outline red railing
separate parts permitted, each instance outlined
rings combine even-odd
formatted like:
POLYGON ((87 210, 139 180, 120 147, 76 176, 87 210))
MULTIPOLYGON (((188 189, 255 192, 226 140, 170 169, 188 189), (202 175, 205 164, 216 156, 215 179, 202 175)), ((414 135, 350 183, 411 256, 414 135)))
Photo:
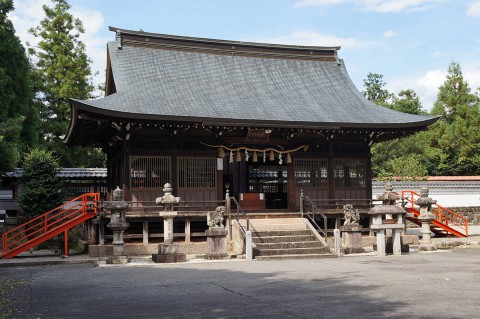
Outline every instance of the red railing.
MULTIPOLYGON (((67 202, 62 205, 19 226, 7 232, 2 235, 2 258, 10 258, 34 246, 63 232, 67 235, 66 232, 71 228, 94 216, 97 212, 97 208, 96 204, 100 199, 100 193, 86 193, 67 202)), ((65 237, 65 248, 67 240, 65 237)))
MULTIPOLYGON (((451 233, 459 237, 468 237, 468 219, 440 205, 436 204, 432 204, 431 213, 435 216, 435 220, 431 221, 435 226, 440 227, 446 231, 451 233)), ((407 202, 406 208, 410 207, 418 211, 415 207, 415 200, 419 198, 421 195, 413 191, 405 190, 402 192, 402 196, 407 202)))

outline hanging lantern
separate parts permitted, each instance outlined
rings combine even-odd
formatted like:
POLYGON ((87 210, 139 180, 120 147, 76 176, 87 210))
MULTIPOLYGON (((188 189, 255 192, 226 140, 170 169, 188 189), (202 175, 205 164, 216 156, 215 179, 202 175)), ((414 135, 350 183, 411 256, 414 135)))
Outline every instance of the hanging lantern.
POLYGON ((225 157, 225 153, 223 147, 220 147, 219 149, 218 156, 219 158, 223 158, 225 157))
POLYGON ((239 150, 237 150, 236 161, 239 162, 241 161, 241 155, 239 150))
POLYGON ((255 150, 254 152, 252 161, 255 162, 259 161, 258 160, 257 156, 257 152, 255 150))
POLYGON ((270 161, 274 161, 275 157, 274 152, 272 149, 270 152, 270 159, 269 157, 270 161))
POLYGON ((292 159, 290 153, 287 153, 287 163, 290 163, 288 164, 292 163, 292 159))

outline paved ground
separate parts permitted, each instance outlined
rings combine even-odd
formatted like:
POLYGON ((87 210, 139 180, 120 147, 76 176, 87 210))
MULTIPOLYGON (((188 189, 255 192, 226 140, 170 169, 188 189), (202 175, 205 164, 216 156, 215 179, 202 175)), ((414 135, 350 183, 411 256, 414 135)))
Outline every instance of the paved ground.
POLYGON ((134 262, 126 266, 96 266, 91 264, 42 266, 6 267, 0 269, 0 318, 480 318, 480 249, 460 248, 430 253, 413 252, 404 256, 377 257, 368 255, 320 260, 196 262, 162 265, 139 262, 134 262))

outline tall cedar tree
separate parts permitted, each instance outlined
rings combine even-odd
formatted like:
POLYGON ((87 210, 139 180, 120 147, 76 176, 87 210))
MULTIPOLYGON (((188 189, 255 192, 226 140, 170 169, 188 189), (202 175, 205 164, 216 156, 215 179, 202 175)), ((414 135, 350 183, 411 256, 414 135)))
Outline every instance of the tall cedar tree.
POLYGON ((34 149, 25 156, 23 174, 20 181, 20 192, 18 200, 20 206, 26 215, 27 219, 40 215, 62 204, 64 197, 61 191, 62 186, 62 182, 60 178, 56 176, 57 171, 59 167, 56 159, 51 152, 39 149, 34 149))
POLYGON ((367 79, 364 79, 364 90, 362 93, 368 100, 376 104, 383 106, 388 106, 389 102, 393 95, 384 88, 386 84, 383 80, 383 75, 375 73, 370 73, 367 75, 367 79))
POLYGON ((47 148, 53 151, 60 156, 61 165, 65 167, 72 166, 103 166, 103 156, 95 149, 66 148, 62 140, 68 129, 70 118, 69 98, 82 99, 90 99, 94 90, 90 65, 92 61, 87 57, 84 43, 79 39, 84 30, 82 22, 69 13, 70 6, 66 0, 52 0, 53 7, 43 6, 45 17, 36 28, 29 29, 33 35, 41 38, 37 47, 29 49, 30 54, 36 57, 37 81, 40 92, 37 96, 41 103, 40 115, 42 120, 41 125, 41 132, 47 144, 47 148))
POLYGON ((478 96, 472 93, 468 83, 464 79, 460 65, 456 62, 453 62, 449 65, 446 79, 440 87, 436 102, 432 111, 433 115, 434 114, 443 116, 440 122, 435 126, 434 130, 436 138, 432 142, 432 146, 442 150, 442 154, 438 167, 438 174, 451 175, 476 175, 480 174, 480 112, 479 108, 480 100, 478 96))
POLYGON ((29 147, 34 146, 38 138, 37 129, 38 115, 32 105, 33 93, 31 82, 31 69, 23 47, 19 39, 15 34, 15 30, 11 22, 6 15, 14 9, 13 0, 0 0, 0 155, 0 173, 13 168, 17 165, 22 154, 29 147))

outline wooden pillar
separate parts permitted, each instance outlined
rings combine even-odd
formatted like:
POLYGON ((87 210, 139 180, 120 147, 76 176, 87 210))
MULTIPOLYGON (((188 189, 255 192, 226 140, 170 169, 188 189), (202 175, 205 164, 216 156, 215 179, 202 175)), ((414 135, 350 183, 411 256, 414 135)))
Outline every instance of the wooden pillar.
POLYGON ((335 174, 334 159, 333 144, 330 140, 328 143, 328 173, 327 177, 328 185, 328 198, 331 199, 335 199, 335 174))
POLYGON ((223 173, 226 165, 225 160, 224 158, 217 158, 216 185, 217 194, 217 198, 218 200, 222 200, 224 199, 223 188, 224 190, 223 181, 223 173))
POLYGON ((296 193, 295 176, 294 163, 292 160, 292 163, 287 163, 287 173, 288 201, 288 207, 290 210, 294 210, 296 206, 296 193))
POLYGON ((148 227, 149 222, 145 220, 144 222, 143 220, 143 243, 144 245, 148 245, 149 241, 148 238, 149 234, 148 227))
POLYGON ((102 222, 98 224, 98 229, 99 241, 99 245, 103 245, 105 244, 104 229, 105 225, 102 222))
POLYGON ((68 230, 65 230, 64 233, 64 256, 67 257, 68 257, 68 230))
POLYGON ((191 222, 189 218, 187 216, 185 219, 185 241, 186 243, 190 243, 191 241, 191 222))

